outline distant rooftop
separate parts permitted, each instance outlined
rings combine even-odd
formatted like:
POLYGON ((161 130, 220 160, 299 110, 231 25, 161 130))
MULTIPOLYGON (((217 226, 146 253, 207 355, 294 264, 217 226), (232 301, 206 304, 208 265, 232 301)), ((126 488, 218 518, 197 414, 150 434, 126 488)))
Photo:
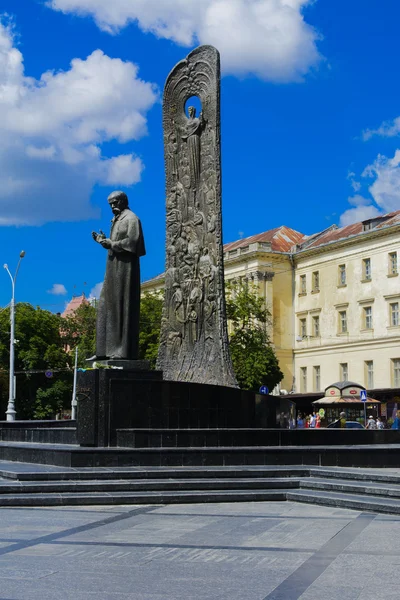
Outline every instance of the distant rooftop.
MULTIPOLYGON (((293 254, 310 249, 316 248, 376 230, 380 230, 386 228, 396 225, 400 225, 400 210, 399 210, 340 228, 336 225, 332 225, 320 232, 307 236, 286 226, 282 226, 248 237, 231 242, 224 245, 224 253, 231 252, 234 250, 246 248, 253 244, 262 243, 270 244, 271 250, 273 252, 289 253, 293 254)), ((161 273, 152 279, 142 283, 146 284, 164 280, 165 273, 161 273)))
POLYGON ((275 252, 290 252, 292 247, 306 238, 305 235, 286 226, 281 226, 274 229, 269 230, 262 233, 238 240, 224 245, 224 252, 228 252, 237 249, 249 246, 250 244, 257 243, 271 243, 271 250, 275 252))
POLYGON ((377 217, 356 223, 340 228, 336 226, 332 226, 320 233, 309 236, 296 245, 296 252, 314 248, 329 244, 369 232, 374 230, 378 230, 400 224, 400 210, 377 217))
POLYGON ((67 305, 62 315, 63 318, 70 316, 83 304, 88 304, 89 302, 86 297, 84 293, 80 296, 74 296, 67 305))

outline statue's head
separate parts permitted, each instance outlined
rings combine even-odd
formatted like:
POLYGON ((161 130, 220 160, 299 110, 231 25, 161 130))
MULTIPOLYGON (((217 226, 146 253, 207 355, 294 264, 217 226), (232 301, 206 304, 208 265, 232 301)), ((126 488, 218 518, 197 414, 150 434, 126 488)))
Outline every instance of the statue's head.
POLYGON ((115 191, 110 194, 108 198, 108 202, 114 215, 116 216, 120 214, 124 209, 128 208, 128 197, 124 192, 120 191, 115 191))
POLYGON ((189 108, 188 106, 188 113, 190 118, 195 118, 196 116, 196 108, 194 106, 190 106, 189 108))

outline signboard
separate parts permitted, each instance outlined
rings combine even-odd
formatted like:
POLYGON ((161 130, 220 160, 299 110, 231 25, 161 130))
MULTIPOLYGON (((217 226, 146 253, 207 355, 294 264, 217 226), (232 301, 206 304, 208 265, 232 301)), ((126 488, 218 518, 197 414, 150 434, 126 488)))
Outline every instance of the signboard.
POLYGON ((360 393, 360 398, 362 402, 366 402, 367 400, 367 391, 365 390, 361 390, 360 393))
POLYGON ((325 396, 328 397, 332 396, 333 397, 335 396, 340 397, 340 391, 335 387, 328 387, 325 392, 325 396))
POLYGON ((259 393, 264 395, 268 395, 269 394, 269 390, 267 386, 261 386, 259 390, 259 393))
POLYGON ((345 397, 353 397, 358 396, 361 394, 362 388, 359 386, 350 386, 342 389, 342 396, 345 397))
POLYGON ((53 372, 49 370, 45 371, 45 376, 48 378, 52 378, 53 376, 53 372))
POLYGON ((325 410, 322 408, 320 408, 318 412, 318 413, 322 420, 325 416, 325 410))

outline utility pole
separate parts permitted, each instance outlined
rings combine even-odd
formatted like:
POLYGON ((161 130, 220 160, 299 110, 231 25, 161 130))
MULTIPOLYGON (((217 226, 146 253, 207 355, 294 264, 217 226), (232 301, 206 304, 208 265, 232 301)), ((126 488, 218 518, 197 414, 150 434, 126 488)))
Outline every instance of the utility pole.
POLYGON ((75 359, 74 372, 73 387, 73 391, 71 407, 71 420, 76 420, 77 412, 77 402, 76 398, 77 380, 77 376, 78 354, 78 345, 75 350, 75 359))
POLYGON ((7 264, 4 264, 4 269, 6 270, 10 277, 12 285, 12 296, 10 306, 10 355, 9 378, 9 399, 6 414, 7 421, 15 421, 16 414, 15 407, 15 392, 16 388, 15 383, 14 367, 15 363, 15 285, 21 261, 25 255, 25 251, 21 251, 16 271, 14 277, 12 275, 7 264))

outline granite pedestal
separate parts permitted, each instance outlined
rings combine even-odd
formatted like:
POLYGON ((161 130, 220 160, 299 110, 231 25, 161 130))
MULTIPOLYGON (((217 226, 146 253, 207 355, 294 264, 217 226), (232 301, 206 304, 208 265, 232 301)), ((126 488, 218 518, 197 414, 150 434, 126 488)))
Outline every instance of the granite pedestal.
POLYGON ((163 381, 161 371, 100 369, 79 373, 77 385, 78 411, 77 428, 77 441, 82 446, 108 447, 117 445, 117 430, 142 428, 149 429, 168 429, 251 428, 256 427, 261 421, 268 424, 266 399, 257 397, 254 393, 228 387, 190 383, 163 381))

